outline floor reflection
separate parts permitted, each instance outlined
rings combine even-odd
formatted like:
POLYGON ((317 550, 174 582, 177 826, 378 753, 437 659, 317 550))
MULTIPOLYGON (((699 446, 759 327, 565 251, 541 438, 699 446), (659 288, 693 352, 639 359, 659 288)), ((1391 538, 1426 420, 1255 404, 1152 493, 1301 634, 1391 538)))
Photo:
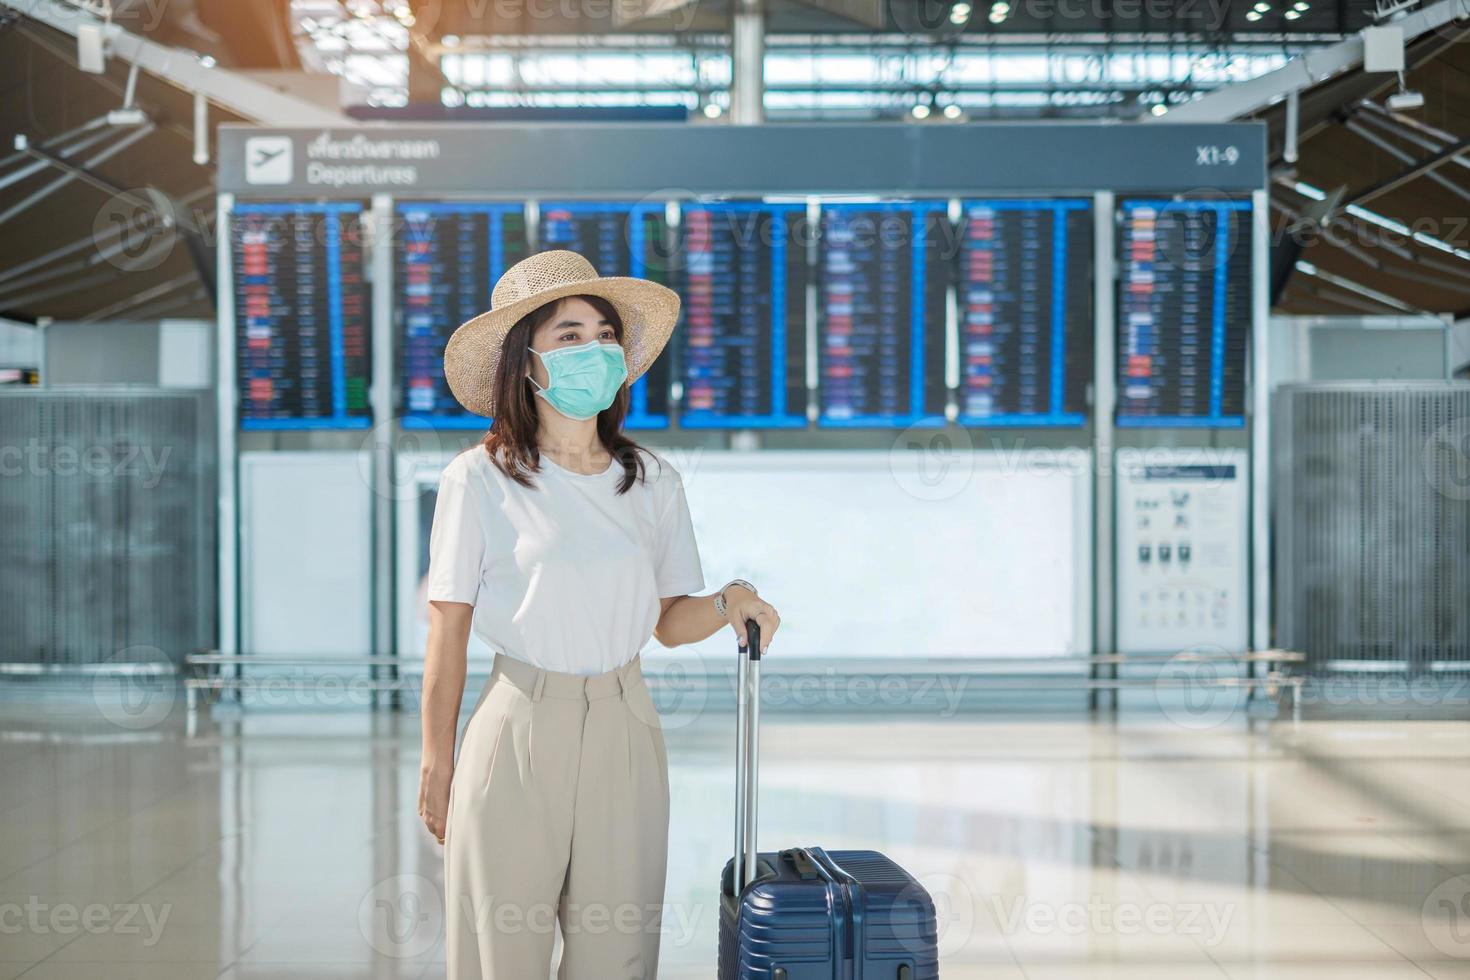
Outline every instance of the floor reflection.
MULTIPOLYGON (((882 849, 921 877, 940 905, 945 978, 1470 978, 1470 723, 1228 720, 1203 731, 1162 715, 1125 715, 1122 723, 1067 717, 839 718, 771 714, 763 727, 761 842, 767 848, 803 843, 882 849)), ((180 709, 136 722, 84 697, 21 697, 11 691, 0 705, 0 979, 441 977, 439 851, 416 821, 418 719, 411 715, 261 711, 205 716, 190 736, 180 709)), ((716 874, 731 845, 733 715, 714 709, 675 719, 667 731, 673 791, 673 825, 661 976, 691 980, 713 976, 716 874)))

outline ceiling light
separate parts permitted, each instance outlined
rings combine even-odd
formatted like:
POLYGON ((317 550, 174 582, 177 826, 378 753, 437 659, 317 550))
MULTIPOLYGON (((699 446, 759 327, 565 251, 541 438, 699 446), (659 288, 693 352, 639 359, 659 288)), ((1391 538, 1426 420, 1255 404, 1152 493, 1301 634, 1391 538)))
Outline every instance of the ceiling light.
POLYGON ((1167 105, 1161 102, 1153 105, 1150 111, 1156 117, 1161 116, 1167 113, 1168 109, 1167 105))
POLYGON ((1296 20, 1300 18, 1301 14, 1298 10, 1293 9, 1285 12, 1283 16, 1288 20, 1296 20))
POLYGON ((1253 10, 1260 13, 1264 13, 1270 11, 1270 5, 1266 2, 1259 2, 1254 5, 1253 10))
POLYGON ((712 103, 707 103, 703 108, 703 113, 706 117, 711 119, 719 117, 722 113, 722 109, 719 105, 712 103))
POLYGON ((971 5, 966 2, 957 3, 951 8, 949 18, 952 23, 958 25, 967 22, 971 15, 972 11, 971 5))
POLYGON ((946 118, 955 119, 961 115, 962 109, 956 104, 952 103, 944 106, 943 113, 946 118))
POLYGON ((1253 10, 1246 13, 1246 20, 1253 22, 1260 21, 1262 16, 1258 11, 1253 10))
POLYGON ((928 105, 920 103, 913 106, 911 111, 913 116, 917 119, 923 119, 928 117, 930 113, 930 109, 928 105))
POLYGON ((1304 12, 1309 8, 1309 3, 1305 2, 1305 0, 1297 0, 1299 1, 1293 4, 1293 9, 1304 12))

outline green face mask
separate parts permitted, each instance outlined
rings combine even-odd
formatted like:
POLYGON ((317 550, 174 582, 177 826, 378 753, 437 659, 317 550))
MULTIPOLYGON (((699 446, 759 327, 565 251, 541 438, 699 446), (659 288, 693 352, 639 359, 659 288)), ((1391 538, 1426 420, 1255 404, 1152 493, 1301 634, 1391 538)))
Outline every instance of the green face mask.
POLYGON ((570 419, 583 420, 592 418, 610 405, 628 375, 623 347, 595 340, 585 344, 555 349, 545 353, 533 350, 540 358, 548 373, 549 385, 542 387, 532 379, 532 383, 538 385, 536 393, 557 411, 570 419))

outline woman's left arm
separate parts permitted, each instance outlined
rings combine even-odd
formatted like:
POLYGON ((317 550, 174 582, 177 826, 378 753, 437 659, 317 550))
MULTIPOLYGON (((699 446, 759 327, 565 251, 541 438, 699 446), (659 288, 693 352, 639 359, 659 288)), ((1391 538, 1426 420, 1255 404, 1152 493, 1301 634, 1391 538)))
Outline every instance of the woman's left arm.
POLYGON ((725 615, 721 616, 715 609, 715 595, 695 596, 689 595, 661 598, 661 616, 654 630, 654 636, 663 645, 669 647, 698 642, 712 635, 724 625, 729 625, 742 647, 746 641, 745 621, 754 619, 760 627, 762 654, 766 650, 781 621, 776 609, 741 585, 731 584, 725 590, 725 615))

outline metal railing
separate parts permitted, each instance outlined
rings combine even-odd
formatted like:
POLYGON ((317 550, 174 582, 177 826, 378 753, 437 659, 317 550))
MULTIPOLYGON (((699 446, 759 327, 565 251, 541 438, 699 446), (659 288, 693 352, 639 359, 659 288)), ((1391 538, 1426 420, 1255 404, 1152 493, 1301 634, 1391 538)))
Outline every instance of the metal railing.
MULTIPOLYGON (((1134 689, 1195 691, 1245 689, 1248 704, 1261 693, 1274 702, 1288 692, 1292 720, 1300 721, 1301 687, 1307 678, 1294 670, 1306 657, 1297 651, 1271 649, 1237 654, 1189 651, 1172 654, 1109 654, 1061 658, 1017 657, 952 660, 932 658, 853 661, 850 673, 881 672, 914 676, 951 675, 983 677, 986 692, 1086 691, 1093 709, 1102 707, 1100 694, 1111 694, 1111 708, 1117 709, 1119 692, 1134 689), (1179 671, 1129 675, 1126 668, 1182 667, 1179 671), (1226 667, 1238 673, 1220 673, 1226 667), (1210 668, 1197 672, 1187 668, 1210 668)), ((188 713, 195 714, 206 695, 229 696, 243 704, 242 695, 263 689, 309 691, 318 685, 349 683, 355 688, 374 694, 374 704, 402 708, 399 692, 417 692, 422 675, 403 669, 417 664, 392 657, 320 657, 226 656, 204 652, 184 658, 184 684, 188 713), (294 677, 252 676, 245 668, 291 669, 294 677)), ((830 673, 835 665, 830 658, 777 657, 772 658, 770 676, 830 673)), ((682 681, 692 686, 727 687, 734 675, 733 662, 718 670, 683 675, 682 681)), ((467 680, 488 677, 488 664, 469 664, 467 680)), ((650 686, 660 683, 655 674, 650 686)))

